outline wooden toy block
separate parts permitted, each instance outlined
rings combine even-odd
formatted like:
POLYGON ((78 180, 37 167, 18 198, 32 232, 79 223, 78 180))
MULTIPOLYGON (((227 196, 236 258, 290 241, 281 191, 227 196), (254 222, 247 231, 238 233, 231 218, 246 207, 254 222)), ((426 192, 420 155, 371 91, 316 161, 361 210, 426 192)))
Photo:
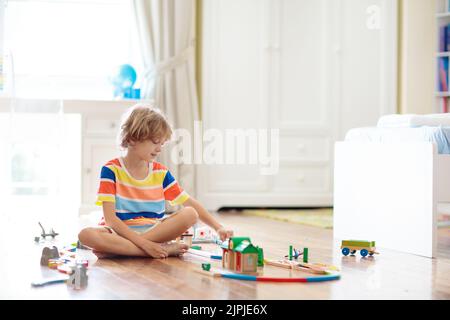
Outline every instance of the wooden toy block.
POLYGON ((43 248, 40 262, 41 266, 48 266, 48 263, 49 259, 55 259, 60 257, 59 254, 58 250, 56 246, 52 246, 54 247, 45 247, 43 248))
POLYGON ((89 265, 88 260, 80 260, 82 261, 77 261, 77 263, 81 263, 81 265, 87 268, 89 265))
POLYGON ((308 250, 309 252, 308 248, 304 248, 303 253, 303 261, 304 263, 308 263, 308 250))
POLYGON ((71 268, 71 275, 67 282, 68 286, 78 290, 79 289, 85 288, 87 285, 88 280, 87 269, 82 263, 79 262, 75 265, 70 266, 71 268))
POLYGON ((69 274, 69 275, 72 274, 73 270, 72 267, 66 264, 62 264, 64 265, 59 265, 57 268, 58 271, 62 273, 69 274))
POLYGON ((49 259, 48 262, 48 267, 51 269, 57 269, 57 267, 65 263, 64 262, 62 259, 49 259))
POLYGON ((263 267, 264 265, 264 255, 263 248, 261 248, 257 246, 256 249, 257 247, 258 253, 258 267, 263 267))
POLYGON ((206 271, 209 271, 211 267, 211 264, 209 263, 202 263, 202 269, 206 271))

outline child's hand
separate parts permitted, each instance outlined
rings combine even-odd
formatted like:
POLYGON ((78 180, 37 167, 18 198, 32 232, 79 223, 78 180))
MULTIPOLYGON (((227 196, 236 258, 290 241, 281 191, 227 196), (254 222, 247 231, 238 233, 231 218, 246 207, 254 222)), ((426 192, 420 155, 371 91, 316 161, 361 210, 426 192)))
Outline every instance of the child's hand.
POLYGON ((228 237, 229 238, 233 236, 233 231, 228 229, 224 227, 221 227, 216 231, 221 240, 221 241, 225 241, 228 237))
POLYGON ((159 244, 151 241, 145 240, 140 244, 140 248, 145 251, 148 255, 154 258, 164 258, 168 257, 168 252, 159 244))

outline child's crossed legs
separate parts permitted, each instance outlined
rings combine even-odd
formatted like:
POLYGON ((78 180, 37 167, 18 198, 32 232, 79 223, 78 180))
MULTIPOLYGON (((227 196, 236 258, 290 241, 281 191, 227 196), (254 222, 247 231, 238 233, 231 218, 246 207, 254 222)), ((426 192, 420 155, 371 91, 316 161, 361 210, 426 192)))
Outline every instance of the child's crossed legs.
MULTIPOLYGON (((164 220, 146 232, 139 235, 147 240, 161 244, 167 252, 169 256, 175 256, 184 253, 188 248, 186 244, 170 243, 166 242, 176 239, 198 221, 198 215, 195 209, 191 207, 187 207, 180 210, 173 215, 164 220)), ((113 255, 136 256, 149 256, 146 252, 129 240, 117 234, 112 233, 103 227, 92 227, 83 229, 79 234, 79 240, 85 245, 92 248, 94 252, 99 258, 113 255)))

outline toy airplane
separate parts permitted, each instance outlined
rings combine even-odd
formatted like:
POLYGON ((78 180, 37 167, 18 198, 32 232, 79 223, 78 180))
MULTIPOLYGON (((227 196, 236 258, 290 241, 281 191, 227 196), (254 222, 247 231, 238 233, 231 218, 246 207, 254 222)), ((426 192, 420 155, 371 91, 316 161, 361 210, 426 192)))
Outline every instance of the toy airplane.
POLYGON ((54 231, 52 227, 52 229, 50 229, 50 233, 46 233, 46 232, 41 223, 39 221, 38 223, 42 230, 41 236, 39 237, 35 237, 35 242, 40 242, 38 241, 42 238, 41 237, 44 239, 48 236, 52 236, 50 237, 55 238, 55 236, 60 235, 54 231))

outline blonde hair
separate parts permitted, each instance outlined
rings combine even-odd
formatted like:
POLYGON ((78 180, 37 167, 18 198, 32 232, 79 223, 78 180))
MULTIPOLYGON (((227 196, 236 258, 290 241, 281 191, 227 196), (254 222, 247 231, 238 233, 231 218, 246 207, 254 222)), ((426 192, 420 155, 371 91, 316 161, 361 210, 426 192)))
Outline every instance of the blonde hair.
POLYGON ((172 130, 166 118, 159 109, 153 107, 148 105, 139 104, 130 108, 126 114, 124 115, 120 129, 119 139, 119 143, 122 148, 128 148, 131 142, 140 142, 146 140, 169 140, 172 134, 172 130))

